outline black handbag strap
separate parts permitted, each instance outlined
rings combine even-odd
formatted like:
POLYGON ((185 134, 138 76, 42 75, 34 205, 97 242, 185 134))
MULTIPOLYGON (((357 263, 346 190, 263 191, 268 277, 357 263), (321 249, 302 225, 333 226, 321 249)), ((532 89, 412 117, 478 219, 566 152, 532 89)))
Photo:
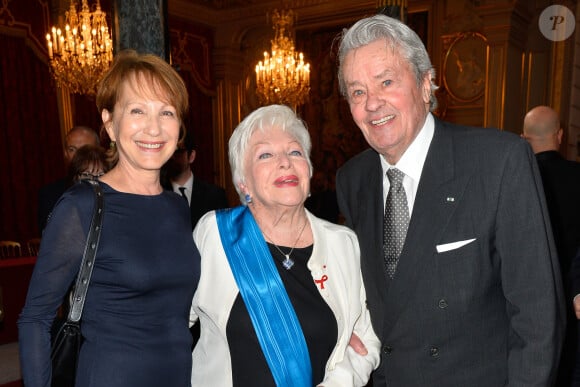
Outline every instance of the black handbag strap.
POLYGON ((91 180, 85 180, 85 182, 90 183, 93 187, 95 195, 95 205, 90 227, 79 271, 77 278, 68 316, 67 322, 79 323, 82 314, 84 303, 93 268, 100 237, 103 212, 103 196, 102 189, 98 182, 91 180))

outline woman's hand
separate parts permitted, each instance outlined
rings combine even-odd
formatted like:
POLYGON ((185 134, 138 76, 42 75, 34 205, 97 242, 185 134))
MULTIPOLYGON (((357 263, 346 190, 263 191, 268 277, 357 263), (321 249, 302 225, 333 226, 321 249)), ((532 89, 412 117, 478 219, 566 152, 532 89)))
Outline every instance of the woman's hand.
MULTIPOLYGON (((349 344, 350 348, 351 346, 355 352, 362 356, 367 355, 368 352, 365 346, 357 335, 353 332, 350 339, 349 344)), ((580 296, 577 305, 575 299, 575 306, 578 305, 578 307, 576 307, 576 315, 579 316, 580 314, 580 296)))

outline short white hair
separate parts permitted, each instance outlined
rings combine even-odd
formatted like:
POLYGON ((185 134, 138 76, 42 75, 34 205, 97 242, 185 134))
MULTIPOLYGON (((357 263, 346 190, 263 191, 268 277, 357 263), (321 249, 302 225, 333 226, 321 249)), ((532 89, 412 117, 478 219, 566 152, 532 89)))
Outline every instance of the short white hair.
POLYGON ((248 144, 251 136, 257 130, 265 132, 274 128, 287 132, 298 142, 305 152, 305 158, 309 167, 309 177, 312 177, 313 167, 310 159, 311 145, 311 141, 309 133, 303 120, 299 118, 291 108, 285 105, 269 105, 257 109, 244 118, 235 129, 232 134, 229 141, 229 159, 232 175, 232 181, 242 204, 246 204, 245 194, 240 189, 240 183, 245 183, 244 168, 244 162, 248 144))

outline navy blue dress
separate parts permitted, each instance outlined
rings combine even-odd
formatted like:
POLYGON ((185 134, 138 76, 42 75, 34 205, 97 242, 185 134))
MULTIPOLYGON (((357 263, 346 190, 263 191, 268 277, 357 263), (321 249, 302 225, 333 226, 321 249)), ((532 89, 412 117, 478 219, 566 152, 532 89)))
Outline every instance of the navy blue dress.
MULTIPOLYGON (((199 278, 199 253, 193 241, 188 210, 183 199, 174 193, 165 191, 159 195, 147 196, 119 192, 100 182, 104 192, 104 214, 101 238, 82 316, 82 332, 85 340, 81 349, 76 386, 89 387, 156 387, 160 386, 189 387, 191 374, 191 337, 188 327, 190 306, 199 278)), ((50 387, 50 330, 56 311, 78 271, 94 205, 94 194, 89 184, 77 184, 66 192, 56 206, 43 234, 41 247, 32 277, 25 305, 18 322, 22 372, 26 387, 50 387)))

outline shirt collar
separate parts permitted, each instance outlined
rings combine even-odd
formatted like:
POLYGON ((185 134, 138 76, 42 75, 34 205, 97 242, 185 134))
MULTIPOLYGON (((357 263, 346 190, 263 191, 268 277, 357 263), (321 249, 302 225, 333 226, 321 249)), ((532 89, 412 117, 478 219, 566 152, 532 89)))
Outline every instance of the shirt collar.
POLYGON ((186 182, 186 183, 182 185, 178 184, 175 182, 171 182, 173 190, 174 191, 180 194, 179 187, 186 187, 186 192, 187 192, 191 193, 192 191, 194 177, 193 174, 192 174, 186 182))
POLYGON ((431 113, 428 113, 423 126, 413 141, 396 164, 397 165, 392 165, 387 162, 383 155, 380 155, 381 164, 383 171, 383 178, 386 178, 386 172, 389 168, 396 167, 408 176, 415 182, 419 181, 428 150, 434 134, 434 119, 431 113))

